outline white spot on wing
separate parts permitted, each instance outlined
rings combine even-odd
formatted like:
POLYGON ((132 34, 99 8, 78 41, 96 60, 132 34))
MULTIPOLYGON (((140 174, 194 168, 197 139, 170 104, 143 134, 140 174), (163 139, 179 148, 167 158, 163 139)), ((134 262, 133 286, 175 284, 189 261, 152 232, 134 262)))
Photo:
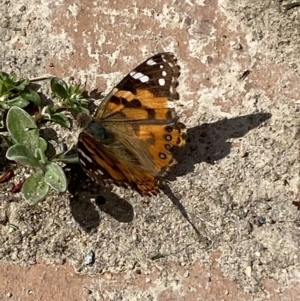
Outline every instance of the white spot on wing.
POLYGON ((92 159, 87 155, 80 149, 78 149, 78 151, 81 155, 81 156, 91 163, 92 163, 92 159))
POLYGON ((149 77, 145 75, 140 78, 139 79, 140 81, 144 83, 149 81, 149 77))
POLYGON ((156 65, 156 63, 153 59, 149 59, 146 63, 148 65, 156 65))
POLYGON ((97 169, 98 174, 103 175, 105 174, 99 169, 97 169))
POLYGON ((165 80, 162 78, 161 77, 158 81, 158 82, 160 86, 164 86, 165 84, 165 80))
POLYGON ((85 162, 81 159, 79 159, 80 163, 85 166, 86 166, 85 162))
POLYGON ((165 76, 167 75, 167 72, 166 71, 162 71, 162 75, 165 76))
POLYGON ((143 73, 133 71, 129 74, 135 79, 139 79, 139 80, 144 83, 149 81, 149 77, 143 74, 143 73))
POLYGON ((134 79, 138 79, 143 76, 143 74, 139 72, 133 72, 135 71, 131 72, 130 74, 134 79))

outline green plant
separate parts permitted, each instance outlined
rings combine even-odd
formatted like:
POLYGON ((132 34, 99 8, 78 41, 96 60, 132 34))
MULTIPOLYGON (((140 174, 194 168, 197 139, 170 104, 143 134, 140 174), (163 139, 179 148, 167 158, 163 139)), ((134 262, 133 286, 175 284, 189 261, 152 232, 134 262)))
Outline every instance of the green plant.
POLYGON ((81 85, 69 85, 61 79, 54 77, 52 77, 50 83, 53 98, 56 102, 54 106, 44 106, 40 112, 34 117, 37 122, 44 120, 50 120, 57 123, 66 128, 70 128, 70 122, 68 118, 62 111, 66 110, 76 115, 77 113, 82 112, 89 115, 88 105, 88 101, 82 96, 83 88, 81 85))
POLYGON ((31 102, 35 104, 36 106, 40 108, 42 103, 40 97, 37 92, 30 88, 29 85, 30 82, 29 79, 17 79, 17 77, 14 73, 10 74, 10 75, 4 72, 0 72, 0 111, 8 109, 13 106, 17 106, 22 108, 27 106, 31 102))
POLYGON ((48 192, 50 187, 60 192, 64 192, 67 188, 67 181, 64 172, 61 167, 54 162, 49 161, 45 154, 47 147, 47 142, 39 136, 39 131, 33 118, 21 108, 14 106, 8 111, 6 125, 11 138, 11 145, 7 151, 6 156, 8 159, 29 167, 33 170, 33 174, 28 177, 24 183, 21 192, 25 199, 30 204, 35 204, 44 199, 48 192))
POLYGON ((81 112, 86 114, 89 115, 89 111, 87 107, 88 103, 87 99, 84 98, 82 94, 84 90, 83 86, 79 84, 71 85, 67 85, 67 83, 61 79, 54 77, 53 77, 50 82, 53 95, 57 98, 59 102, 58 106, 61 108, 66 108, 78 113, 81 112))
POLYGON ((289 10, 295 7, 296 7, 300 6, 300 2, 293 2, 295 3, 291 3, 283 5, 283 8, 284 6, 286 10, 289 10))
POLYGON ((73 113, 83 112, 89 114, 87 107, 88 101, 82 95, 83 87, 79 85, 68 85, 63 80, 56 78, 51 78, 50 84, 55 102, 54 106, 43 106, 41 99, 38 93, 30 88, 30 81, 27 79, 18 80, 15 74, 9 75, 0 71, 0 111, 4 112, 8 110, 6 118, 6 123, 7 135, 3 135, 9 147, 6 154, 7 159, 15 161, 20 164, 29 167, 31 171, 31 175, 27 178, 22 187, 21 192, 26 201, 31 205, 36 204, 45 198, 51 188, 59 192, 64 192, 67 188, 67 182, 65 174, 61 166, 56 162, 78 162, 77 155, 67 157, 62 154, 57 154, 49 159, 45 154, 48 145, 46 140, 40 137, 39 128, 41 122, 47 120, 55 122, 66 128, 70 128, 70 121, 63 111, 69 111, 73 113), (37 108, 32 117, 25 110, 29 103, 34 104, 37 108))

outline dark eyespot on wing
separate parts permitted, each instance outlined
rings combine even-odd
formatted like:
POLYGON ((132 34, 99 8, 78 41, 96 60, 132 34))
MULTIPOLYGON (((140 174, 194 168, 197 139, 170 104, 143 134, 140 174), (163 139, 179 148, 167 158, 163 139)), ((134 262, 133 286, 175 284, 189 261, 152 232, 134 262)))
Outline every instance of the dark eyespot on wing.
POLYGON ((169 151, 173 148, 172 147, 170 144, 165 144, 165 149, 169 151))
POLYGON ((165 139, 168 141, 171 141, 172 140, 172 136, 170 135, 165 135, 165 139))
POLYGON ((161 159, 165 159, 168 157, 163 153, 159 153, 159 158, 161 159))

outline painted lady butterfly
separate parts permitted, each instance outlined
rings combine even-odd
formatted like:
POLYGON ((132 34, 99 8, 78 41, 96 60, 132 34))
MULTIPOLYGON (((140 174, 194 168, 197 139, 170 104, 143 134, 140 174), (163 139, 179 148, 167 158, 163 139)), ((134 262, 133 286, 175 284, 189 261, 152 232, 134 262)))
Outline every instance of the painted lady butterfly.
POLYGON ((167 102, 179 99, 176 89, 180 72, 176 57, 171 53, 160 53, 148 59, 128 74, 105 98, 99 106, 93 118, 82 114, 80 123, 83 129, 78 138, 78 154, 80 164, 89 177, 101 185, 112 183, 119 186, 130 187, 143 195, 156 195, 159 191, 164 176, 170 167, 176 164, 171 151, 173 146, 181 147, 185 145, 186 139, 186 126, 179 122, 174 109, 167 107, 167 102))

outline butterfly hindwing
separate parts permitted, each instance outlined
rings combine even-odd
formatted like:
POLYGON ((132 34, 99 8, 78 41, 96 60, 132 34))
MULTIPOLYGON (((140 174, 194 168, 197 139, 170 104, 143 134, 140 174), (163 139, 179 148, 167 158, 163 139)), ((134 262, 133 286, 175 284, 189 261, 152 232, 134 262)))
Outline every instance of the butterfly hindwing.
POLYGON ((99 184, 102 185, 114 183, 113 184, 127 188, 130 187, 134 189, 142 195, 156 195, 159 191, 159 184, 155 174, 152 170, 150 171, 136 165, 139 162, 128 161, 129 153, 125 156, 119 156, 118 158, 113 154, 111 150, 103 145, 95 144, 93 139, 88 135, 82 132, 79 136, 78 143, 78 151, 79 161, 82 167, 89 177, 99 184))
POLYGON ((107 156, 103 148, 94 143, 94 139, 86 133, 82 132, 79 136, 78 141, 78 153, 79 161, 82 167, 87 174, 94 180, 100 184, 105 185, 108 179, 114 179, 114 181, 125 181, 126 179, 122 172, 117 170, 114 164, 114 159, 109 154, 109 152, 107 156))

